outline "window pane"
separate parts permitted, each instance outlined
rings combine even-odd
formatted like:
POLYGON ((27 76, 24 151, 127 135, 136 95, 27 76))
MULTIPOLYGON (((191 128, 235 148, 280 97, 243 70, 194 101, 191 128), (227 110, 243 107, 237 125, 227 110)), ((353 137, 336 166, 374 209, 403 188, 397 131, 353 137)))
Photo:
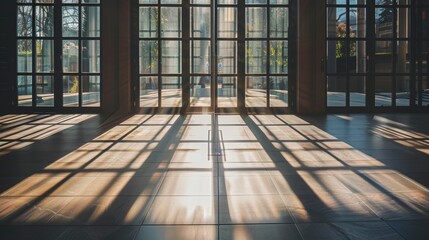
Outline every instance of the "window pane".
POLYGON ((270 11, 270 37, 277 38, 287 38, 288 36, 289 15, 288 8, 271 8, 270 11))
POLYGON ((17 68, 18 73, 31 72, 32 72, 32 55, 33 57, 32 50, 32 41, 30 40, 17 40, 17 68))
POLYGON ((53 37, 54 35, 54 6, 44 5, 42 6, 36 6, 36 17, 35 21, 36 25, 36 36, 39 37, 53 37))
POLYGON ((158 42, 156 41, 140 41, 140 54, 139 52, 140 58, 140 73, 143 74, 154 74, 158 73, 158 42))
POLYGON ((236 77, 232 77, 218 76, 217 82, 218 102, 218 107, 237 107, 237 79, 236 77))
POLYGON ((100 3, 100 0, 81 0, 82 2, 82 4, 96 4, 100 3))
POLYGON ((257 7, 254 7, 250 8, 246 8, 246 35, 244 35, 248 38, 265 38, 267 35, 267 13, 266 8, 257 7))
POLYGON ((397 41, 397 50, 396 48, 397 54, 397 58, 396 62, 397 64, 396 69, 396 73, 409 73, 410 71, 410 66, 408 50, 408 41, 397 41))
POLYGON ((429 76, 424 76, 422 79, 422 92, 420 93, 422 96, 422 106, 429 106, 429 76))
POLYGON ((53 77, 51 76, 37 76, 36 79, 36 91, 37 95, 36 100, 36 106, 45 107, 53 107, 54 105, 54 84, 53 77))
POLYGON ((327 36, 331 38, 345 38, 346 36, 347 23, 346 22, 346 8, 327 7, 327 36))
POLYGON ((182 24, 181 8, 177 7, 162 7, 161 10, 161 37, 181 37, 182 24))
POLYGON ((66 107, 78 107, 79 105, 79 76, 63 76, 63 106, 66 107))
POLYGON ((147 77, 140 77, 140 107, 158 107, 158 78, 154 76, 151 76, 147 77))
POLYGON ((330 107, 345 107, 346 105, 346 98, 347 80, 345 76, 328 76, 327 81, 327 90, 328 88, 327 97, 327 106, 330 107))
POLYGON ((18 104, 18 106, 32 106, 32 85, 33 87, 32 80, 32 76, 18 76, 17 81, 18 104))
POLYGON ((191 77, 190 99, 190 106, 193 107, 207 107, 211 105, 211 99, 210 76, 193 76, 195 77, 191 77))
POLYGON ((163 41, 161 42, 162 46, 162 73, 181 73, 181 65, 182 61, 181 54, 181 41, 163 41))
POLYGON ((192 41, 191 42, 191 55, 192 59, 191 66, 191 73, 204 73, 208 74, 210 71, 210 54, 211 45, 210 47, 210 41, 208 40, 200 41, 194 40, 192 41))
POLYGON ((237 36, 237 8, 229 8, 221 7, 223 8, 218 8, 218 37, 221 38, 236 38, 237 36))
POLYGON ((288 107, 288 77, 271 77, 270 80, 270 107, 288 107))
POLYGON ((142 4, 153 4, 158 2, 158 0, 139 0, 139 3, 142 4))
POLYGON ((36 0, 36 3, 53 4, 55 0, 36 0))
POLYGON ((210 0, 191 0, 191 4, 210 4, 210 0))
POLYGON ((100 37, 100 8, 96 6, 84 6, 86 7, 82 7, 82 16, 81 14, 82 20, 81 19, 82 26, 82 36, 85 37, 100 37))
POLYGON ((263 4, 267 3, 267 0, 245 0, 245 3, 248 4, 263 4))
POLYGON ((393 37, 393 8, 376 8, 375 13, 375 37, 378 38, 388 38, 393 37))
POLYGON ((36 68, 37 72, 41 72, 50 73, 54 71, 54 47, 53 40, 37 40, 36 42, 37 54, 36 68))
POLYGON ((344 40, 330 40, 328 41, 327 42, 327 62, 326 66, 327 70, 327 73, 342 73, 347 71, 346 67, 347 55, 347 50, 346 41, 344 40))
POLYGON ((394 0, 375 0, 375 4, 378 5, 393 5, 394 0))
POLYGON ((398 8, 397 11, 397 36, 400 38, 408 38, 409 36, 409 31, 411 30, 411 26, 409 25, 410 11, 407 9, 409 8, 398 8))
POLYGON ((79 3, 79 0, 62 0, 62 3, 68 4, 75 3, 79 3))
POLYGON ((98 76, 82 76, 82 82, 81 86, 82 96, 82 106, 87 107, 99 107, 100 105, 100 77, 98 76))
POLYGON ((288 72, 288 41, 271 41, 270 44, 270 73, 273 74, 287 74, 288 72))
POLYGON ((162 86, 161 99, 162 107, 181 107, 182 103, 182 78, 180 77, 163 77, 162 80, 162 86))
POLYGON ((237 42, 235 41, 218 41, 218 55, 217 70, 219 74, 236 74, 237 72, 237 42))
POLYGON ((349 72, 354 73, 366 73, 366 61, 367 57, 366 50, 366 41, 355 41, 351 40, 350 43, 349 55, 348 62, 349 72))
POLYGON ((158 12, 156 7, 140 7, 139 36, 142 38, 152 38, 157 37, 157 30, 158 12))
POLYGON ((17 36, 20 37, 27 37, 32 36, 32 17, 33 13, 32 6, 18 6, 17 11, 17 36))
POLYGON ((375 63, 375 68, 376 72, 381 73, 391 73, 393 69, 392 70, 393 64, 393 52, 392 48, 393 46, 393 42, 389 41, 376 41, 375 63))
POLYGON ((211 12, 209 7, 191 7, 191 37, 194 38, 209 38, 210 36, 211 29, 210 12, 211 12))
POLYGON ((159 1, 163 4, 180 4, 181 2, 181 0, 161 0, 159 1))
POLYGON ((288 4, 289 2, 289 0, 270 0, 270 3, 273 4, 288 4))
POLYGON ((247 41, 246 44, 246 73, 266 73, 266 55, 267 51, 266 46, 266 41, 247 41))
POLYGON ((364 76, 350 76, 350 106, 363 107, 366 105, 366 95, 365 91, 366 77, 364 76))
POLYGON ((396 78, 396 106, 410 106, 410 80, 409 76, 403 76, 397 75, 396 78))
POLYGON ((366 36, 366 24, 367 26, 366 17, 366 9, 364 8, 351 8, 349 13, 350 29, 350 37, 353 38, 357 37, 360 38, 365 38, 366 36))
POLYGON ((75 6, 67 6, 62 8, 63 9, 62 16, 62 31, 63 37, 77 37, 79 33, 79 7, 75 6))
POLYGON ((100 71, 100 41, 98 40, 86 40, 82 41, 82 72, 89 73, 99 73, 100 71))
POLYGON ((266 81, 266 77, 262 76, 257 76, 259 77, 246 77, 246 107, 267 107, 267 102, 266 81))
POLYGON ((218 4, 237 4, 237 0, 218 0, 218 2, 217 0, 218 4))
POLYGON ((390 76, 379 76, 375 77, 375 106, 392 106, 392 77, 390 76))
POLYGON ((63 54, 62 58, 63 64, 63 71, 64 73, 68 73, 72 72, 74 73, 79 71, 79 63, 78 65, 79 57, 79 45, 78 40, 63 40, 63 54))

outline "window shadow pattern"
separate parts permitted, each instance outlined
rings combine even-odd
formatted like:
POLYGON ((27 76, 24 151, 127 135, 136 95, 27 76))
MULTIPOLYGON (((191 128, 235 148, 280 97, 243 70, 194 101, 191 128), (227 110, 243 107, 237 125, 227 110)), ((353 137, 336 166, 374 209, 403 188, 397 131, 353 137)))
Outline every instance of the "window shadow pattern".
MULTIPOLYGON (((293 239, 313 239, 319 235, 368 238, 402 239, 403 235, 392 223, 401 220, 427 220, 429 216, 429 192, 423 176, 427 173, 427 153, 420 148, 410 147, 402 137, 417 137, 416 143, 427 140, 424 134, 416 131, 405 133, 404 127, 380 116, 371 118, 366 115, 346 116, 328 115, 329 119, 307 118, 294 115, 132 115, 73 150, 62 150, 64 155, 0 193, 0 232, 20 237, 19 226, 44 236, 49 233, 55 240, 78 234, 84 238, 158 239, 258 239, 268 235, 275 239, 283 239, 286 235, 293 239), (415 158, 406 161, 416 162, 421 159, 419 175, 397 164, 398 144, 404 156, 415 158), (362 145, 375 140, 381 140, 380 146, 362 145), (348 124, 354 124, 350 131, 346 131, 348 124), (394 151, 389 156, 382 155, 394 151)), ((2 116, 2 121, 17 119, 24 116, 2 116)), ((63 135, 63 144, 67 143, 67 135, 63 135)))

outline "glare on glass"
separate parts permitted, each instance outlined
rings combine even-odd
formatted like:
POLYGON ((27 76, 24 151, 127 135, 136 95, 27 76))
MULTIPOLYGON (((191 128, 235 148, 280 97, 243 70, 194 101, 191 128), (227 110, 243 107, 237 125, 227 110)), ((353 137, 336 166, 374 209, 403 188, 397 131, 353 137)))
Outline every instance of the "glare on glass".
POLYGON ((78 107, 79 105, 79 76, 75 75, 69 76, 71 75, 66 75, 68 76, 63 76, 63 106, 66 107, 78 107))
POLYGON ((18 106, 32 106, 32 90, 33 86, 32 81, 32 76, 24 75, 20 75, 17 79, 17 86, 18 102, 18 106))
POLYGON ((36 76, 36 95, 37 93, 36 100, 36 106, 45 107, 53 107, 54 105, 54 85, 53 76, 36 76))
POLYGON ((145 77, 140 77, 140 85, 139 83, 140 89, 140 107, 158 107, 158 91, 159 87, 158 86, 158 78, 155 76, 149 76, 145 77))
POLYGON ((87 107, 99 107, 100 105, 100 76, 88 76, 86 75, 81 77, 82 79, 81 85, 82 99, 82 106, 87 107))

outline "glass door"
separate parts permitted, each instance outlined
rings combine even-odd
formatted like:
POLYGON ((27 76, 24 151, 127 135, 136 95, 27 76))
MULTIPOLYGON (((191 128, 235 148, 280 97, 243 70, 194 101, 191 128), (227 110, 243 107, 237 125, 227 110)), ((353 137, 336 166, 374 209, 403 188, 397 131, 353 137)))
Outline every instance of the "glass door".
POLYGON ((289 0, 248 0, 244 1, 230 0, 139 0, 139 98, 140 108, 154 110, 172 109, 177 111, 208 112, 223 112, 257 110, 266 111, 273 108, 288 109, 290 99, 289 88, 288 56, 289 36, 289 0))

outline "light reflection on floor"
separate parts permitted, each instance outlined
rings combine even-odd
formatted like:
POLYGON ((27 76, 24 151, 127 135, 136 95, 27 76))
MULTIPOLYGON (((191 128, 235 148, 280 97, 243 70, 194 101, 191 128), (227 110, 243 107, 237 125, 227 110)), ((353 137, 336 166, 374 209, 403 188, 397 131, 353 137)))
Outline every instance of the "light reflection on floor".
MULTIPOLYGON (((293 239, 313 239, 319 233, 333 240, 338 233, 369 239, 375 238, 400 239, 405 236, 391 221, 429 220, 428 166, 427 135, 392 122, 374 119, 328 116, 332 123, 325 124, 324 119, 306 119, 293 115, 196 115, 183 116, 175 115, 134 115, 83 143, 80 138, 70 138, 70 132, 64 132, 57 141, 50 141, 50 137, 56 136, 69 127, 84 125, 91 115, 46 116, 34 115, 1 115, 0 143, 1 153, 0 162, 6 161, 13 174, 1 173, 0 178, 0 236, 20 236, 17 226, 24 226, 46 237, 46 231, 52 232, 52 238, 62 238, 77 231, 84 239, 92 236, 125 239, 283 239, 286 234, 293 239), (22 152, 40 154, 35 148, 58 149, 60 156, 49 156, 49 150, 42 151, 47 157, 35 165, 32 158, 21 159, 22 152), (1 147, 24 139, 37 145, 12 148, 1 147), (379 149, 367 146, 368 136, 384 143, 379 149), (64 143, 81 143, 78 148, 72 150, 61 148, 64 143), (418 165, 420 171, 404 167, 404 162, 418 165), (407 157, 401 161, 395 151, 399 151, 407 157), (357 125, 348 128, 349 121, 357 121, 357 125), (13 126, 16 120, 24 123, 13 126)), ((98 129, 96 125, 82 129, 72 133, 86 135, 98 129)))

